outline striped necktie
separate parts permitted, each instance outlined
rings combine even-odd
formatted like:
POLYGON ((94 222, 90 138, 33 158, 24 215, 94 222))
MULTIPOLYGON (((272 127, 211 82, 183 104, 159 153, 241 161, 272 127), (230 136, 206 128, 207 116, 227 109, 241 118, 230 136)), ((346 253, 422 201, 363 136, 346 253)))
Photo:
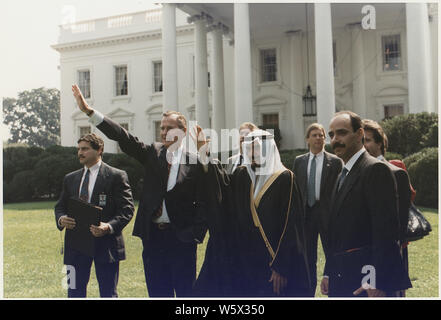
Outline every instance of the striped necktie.
POLYGON ((84 201, 88 202, 89 196, 89 179, 90 171, 91 170, 87 169, 80 192, 80 199, 82 199, 84 201))
POLYGON ((348 171, 348 169, 346 168, 344 168, 339 178, 338 183, 338 187, 337 191, 339 191, 347 175, 348 171))

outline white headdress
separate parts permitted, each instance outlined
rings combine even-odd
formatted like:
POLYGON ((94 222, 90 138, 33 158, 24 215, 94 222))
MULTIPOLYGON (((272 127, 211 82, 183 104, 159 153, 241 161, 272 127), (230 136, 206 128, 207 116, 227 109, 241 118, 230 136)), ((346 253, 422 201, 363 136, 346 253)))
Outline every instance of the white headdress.
POLYGON ((243 144, 243 148, 244 164, 255 188, 254 191, 255 198, 266 182, 274 173, 286 170, 286 169, 282 163, 278 149, 273 136, 270 132, 258 129, 251 132, 245 137, 243 144), (253 161, 258 164, 253 171, 252 165, 253 161))

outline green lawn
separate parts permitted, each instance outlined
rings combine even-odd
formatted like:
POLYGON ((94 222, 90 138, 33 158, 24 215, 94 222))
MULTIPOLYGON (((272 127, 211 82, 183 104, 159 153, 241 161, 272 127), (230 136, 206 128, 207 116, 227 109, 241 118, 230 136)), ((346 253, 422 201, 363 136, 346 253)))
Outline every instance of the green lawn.
MULTIPOLYGON (((65 297, 67 292, 62 288, 63 272, 63 258, 60 252, 62 237, 56 226, 53 212, 54 202, 40 202, 36 203, 12 204, 4 205, 4 298, 46 298, 65 297)), ((423 208, 423 212, 425 216, 431 223, 433 231, 428 237, 409 245, 410 272, 413 288, 408 291, 407 297, 438 297, 438 216, 437 211, 423 208)), ((134 219, 125 229, 124 234, 126 246, 127 260, 120 263, 120 278, 118 288, 119 296, 123 298, 134 297, 147 297, 141 254, 142 250, 141 239, 131 236, 134 219)), ((88 291, 88 297, 99 297, 98 285, 93 271, 88 291)), ((198 273, 202 264, 206 241, 198 247, 198 273)), ((323 255, 320 247, 319 252, 318 272, 320 276, 324 263, 323 255)), ((318 289, 316 295, 321 296, 318 289)))

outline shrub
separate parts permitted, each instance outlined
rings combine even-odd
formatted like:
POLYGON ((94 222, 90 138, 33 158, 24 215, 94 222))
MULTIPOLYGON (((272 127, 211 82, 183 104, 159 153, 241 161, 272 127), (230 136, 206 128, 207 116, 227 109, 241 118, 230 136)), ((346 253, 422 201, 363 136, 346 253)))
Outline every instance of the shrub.
POLYGON ((402 115, 394 117, 390 119, 383 120, 380 124, 388 136, 389 144, 388 151, 407 156, 417 152, 426 147, 436 147, 438 144, 437 138, 438 132, 438 116, 434 113, 422 112, 424 113, 402 115))
MULTIPOLYGON (((82 167, 77 158, 77 147, 72 147, 52 146, 45 149, 20 145, 9 146, 3 149, 4 159, 3 157, 4 177, 3 183, 4 197, 4 202, 8 203, 13 202, 31 201, 42 199, 57 199, 61 192, 63 179, 66 174, 82 167)), ((142 186, 142 178, 144 174, 142 165, 132 158, 124 154, 104 154, 103 160, 112 166, 126 171, 128 175, 134 198, 138 200, 142 186)))
POLYGON ((280 151, 281 160, 285 167, 291 170, 293 169, 294 161, 296 157, 303 154, 308 152, 308 150, 304 149, 296 149, 294 150, 286 150, 280 151))
POLYGON ((31 170, 27 170, 16 173, 10 183, 4 183, 4 202, 19 202, 30 201, 34 200, 35 188, 33 184, 34 179, 33 178, 34 172, 31 170))
POLYGON ((403 160, 408 170, 409 176, 416 193, 415 203, 418 205, 434 208, 438 208, 438 148, 427 148, 408 157, 403 160))

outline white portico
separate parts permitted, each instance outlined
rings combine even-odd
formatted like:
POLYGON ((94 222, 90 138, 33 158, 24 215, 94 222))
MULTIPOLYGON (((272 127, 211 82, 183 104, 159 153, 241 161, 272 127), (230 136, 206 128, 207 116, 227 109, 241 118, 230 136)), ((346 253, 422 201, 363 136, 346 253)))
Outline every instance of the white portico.
MULTIPOLYGON (((411 3, 371 4, 366 12, 366 4, 292 3, 265 4, 253 3, 181 3, 176 4, 163 4, 161 9, 122 16, 115 20, 113 29, 109 18, 85 22, 72 29, 61 29, 60 42, 53 47, 61 54, 62 100, 62 145, 74 145, 80 130, 86 130, 87 123, 77 114, 70 95, 70 84, 77 81, 82 70, 89 70, 90 103, 108 115, 117 115, 130 131, 147 142, 155 140, 161 115, 164 110, 177 109, 205 128, 210 127, 218 131, 223 128, 234 128, 244 121, 250 121, 265 127, 279 127, 282 136, 281 149, 304 148, 304 131, 307 125, 317 121, 327 127, 334 111, 352 110, 365 118, 378 120, 400 114, 427 111, 437 111, 437 50, 438 8, 437 4, 411 3), (315 100, 311 105, 304 103, 308 85, 315 100), (94 30, 87 32, 79 32, 85 25, 94 30)), ((115 151, 117 147, 110 143, 109 151, 115 151)))

